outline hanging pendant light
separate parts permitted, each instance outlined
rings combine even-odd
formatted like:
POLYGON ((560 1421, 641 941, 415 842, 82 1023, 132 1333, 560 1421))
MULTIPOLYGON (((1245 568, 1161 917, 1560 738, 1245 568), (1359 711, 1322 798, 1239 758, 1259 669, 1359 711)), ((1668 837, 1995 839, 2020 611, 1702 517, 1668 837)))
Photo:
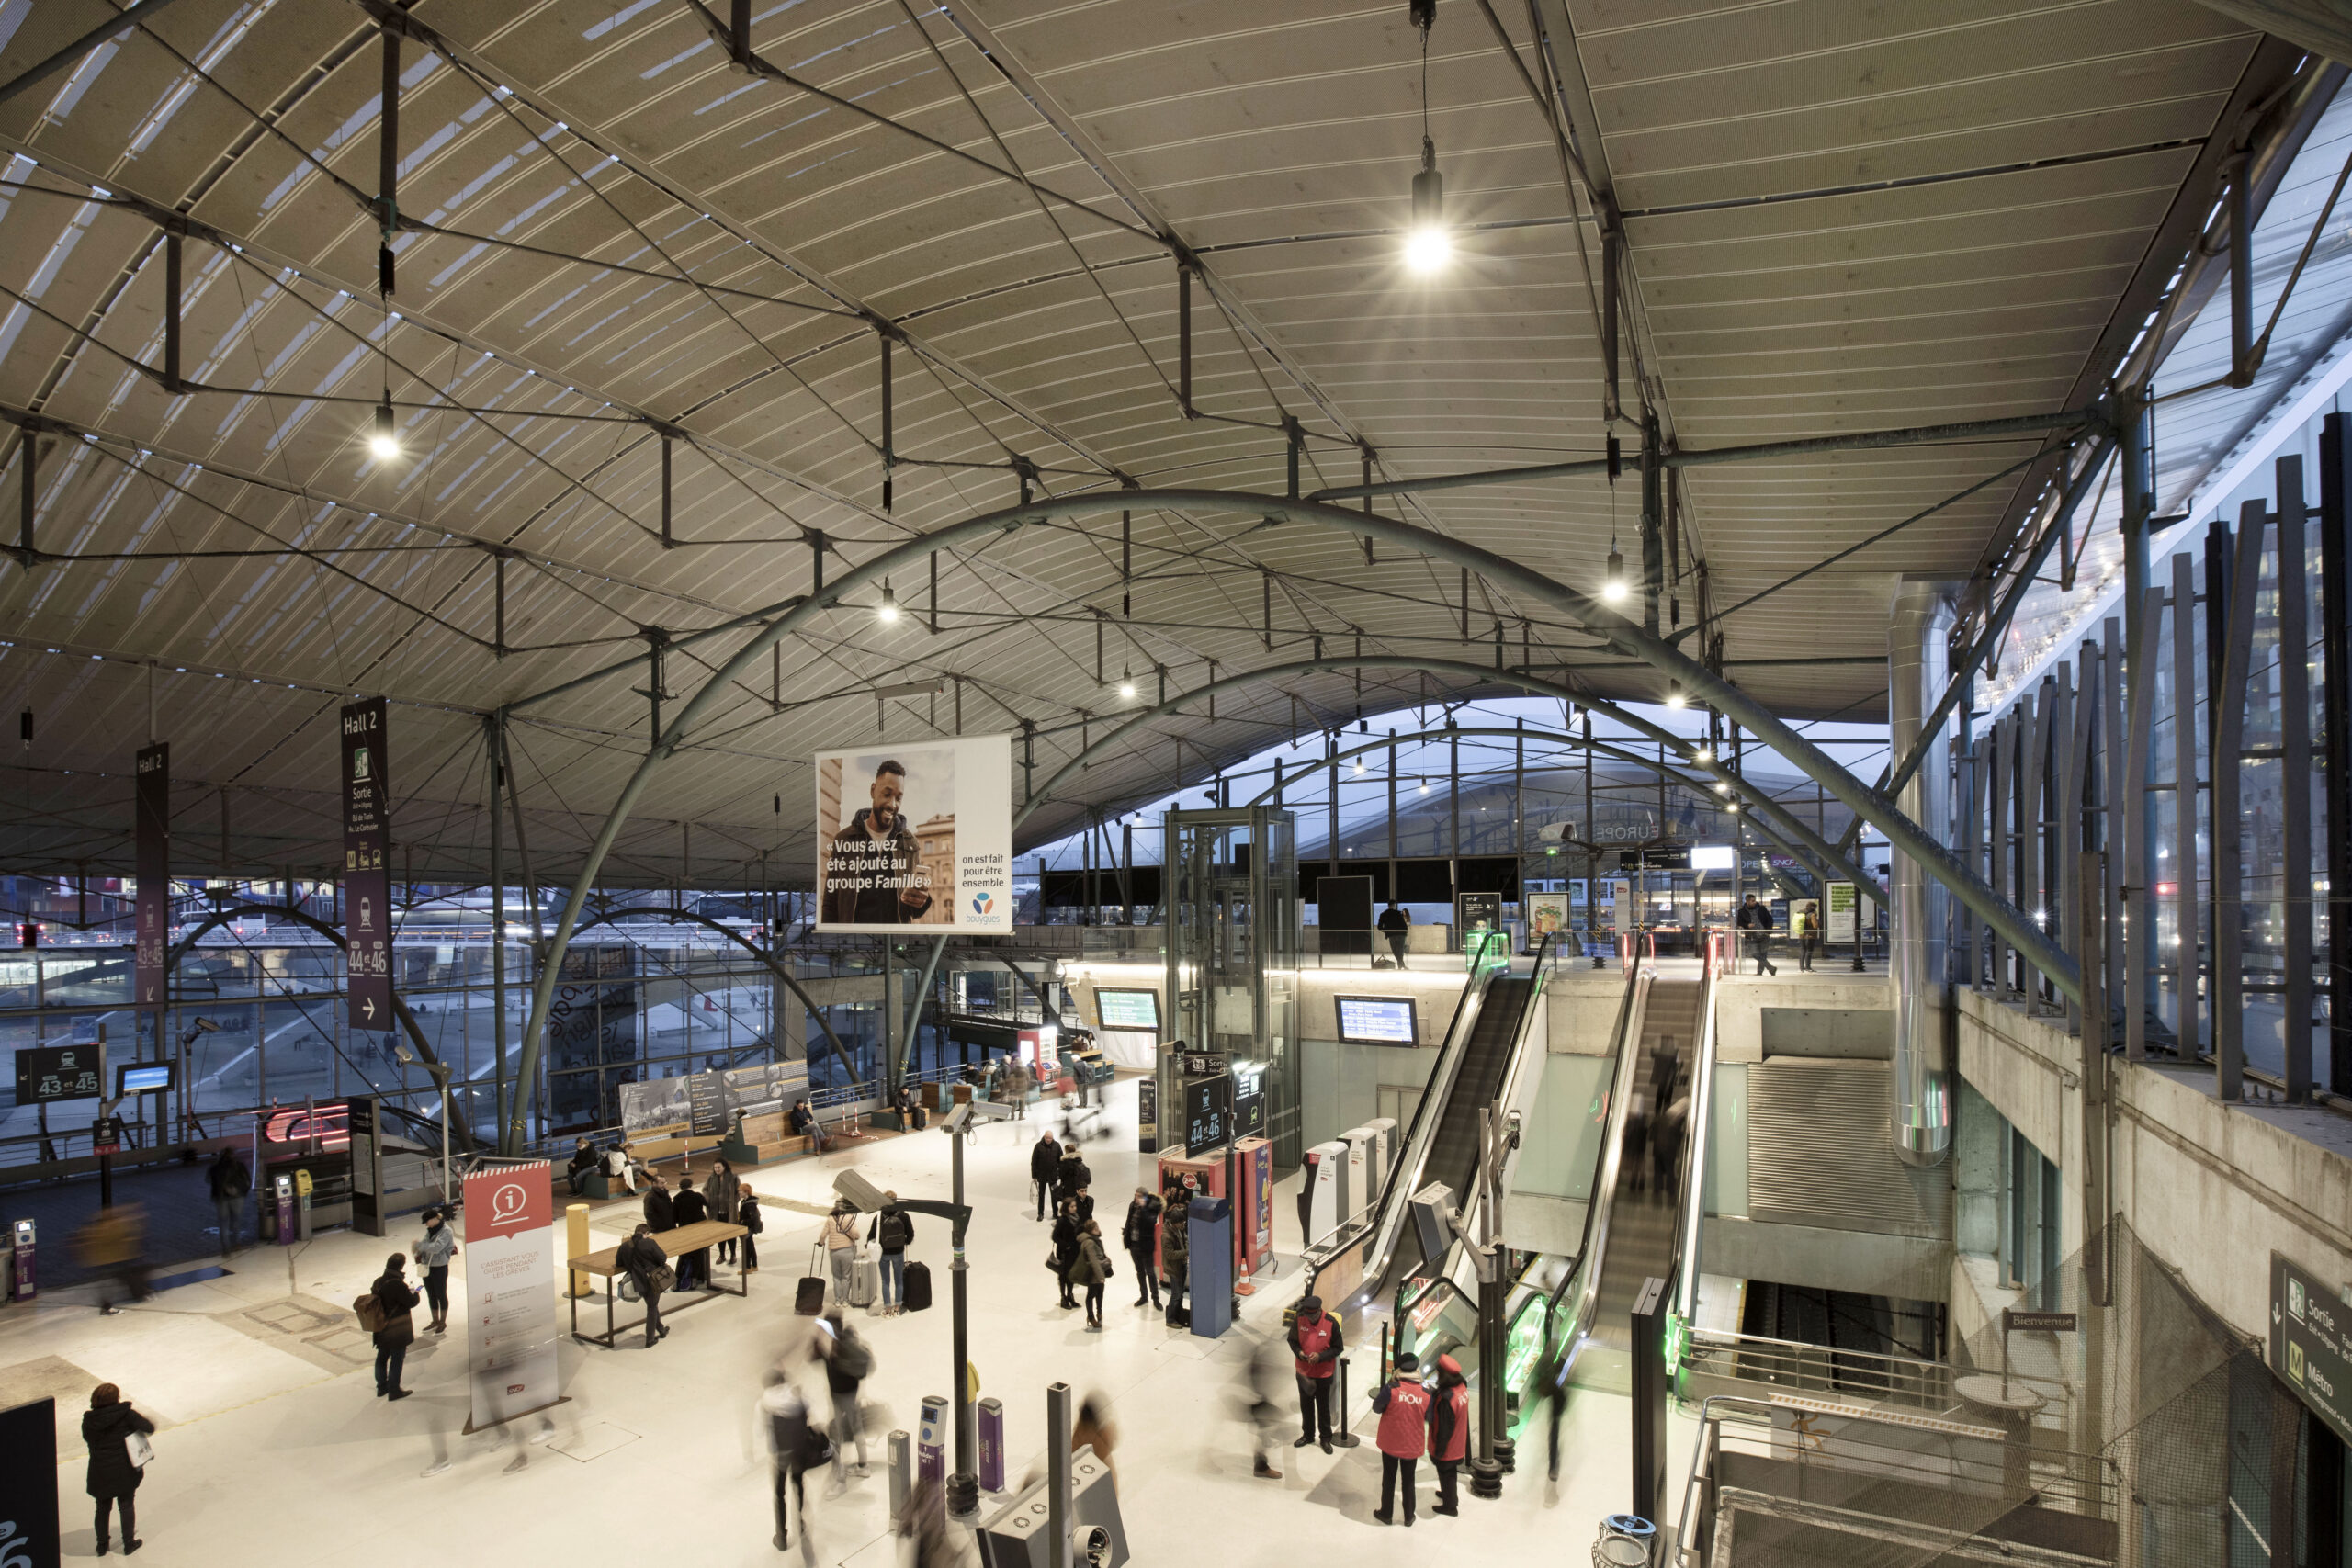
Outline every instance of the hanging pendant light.
POLYGON ((876 612, 878 619, 885 624, 892 624, 899 620, 901 612, 890 584, 886 578, 880 602, 876 612))
POLYGON ((1413 0, 1409 14, 1412 24, 1420 34, 1422 136, 1420 167, 1411 181, 1412 217, 1402 254, 1408 269, 1424 276, 1441 270, 1452 257, 1451 239, 1444 223, 1442 175, 1438 172, 1429 119, 1428 54, 1430 30, 1434 23, 1435 0, 1413 0))
POLYGON ((388 460, 400 455, 401 449, 393 411, 388 398, 377 405, 373 412, 373 423, 368 445, 370 455, 380 460, 388 460))
POLYGON ((1628 589, 1624 572, 1623 558, 1613 543, 1607 559, 1606 574, 1602 587, 1602 595, 1605 601, 1613 604, 1621 602, 1627 596, 1628 589))

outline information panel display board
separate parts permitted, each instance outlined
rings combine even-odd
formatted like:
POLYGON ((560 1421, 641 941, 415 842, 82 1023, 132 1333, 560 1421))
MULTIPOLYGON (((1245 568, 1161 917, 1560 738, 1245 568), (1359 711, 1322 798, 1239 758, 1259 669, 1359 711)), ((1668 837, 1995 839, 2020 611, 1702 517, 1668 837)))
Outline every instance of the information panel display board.
POLYGON ((1416 1006, 1412 998, 1342 996, 1336 997, 1339 1039, 1344 1043, 1411 1046, 1419 1043, 1416 1006))
POLYGON ((16 1101, 20 1105, 105 1097, 104 1046, 98 1043, 49 1047, 23 1046, 16 1054, 16 1101))
POLYGON ((344 798, 344 899, 349 1025, 356 1030, 388 1032, 393 1029, 390 959, 392 925, 388 863, 390 845, 386 703, 379 697, 341 708, 341 773, 344 798))
POLYGON ((1157 1032, 1160 1027, 1158 994, 1156 990, 1104 987, 1097 987, 1095 993, 1099 1028, 1109 1030, 1157 1032))
POLYGON ((550 1163, 542 1161, 469 1174, 464 1180, 465 1283, 471 1382, 469 1433, 559 1403, 555 1280, 556 1260, 550 1163))
POLYGON ((1232 1081, 1228 1076, 1188 1080, 1183 1089, 1185 1137, 1183 1145, 1188 1155, 1224 1144, 1229 1135, 1232 1081))
POLYGON ((134 980, 136 1004, 142 1008, 164 1008, 167 999, 166 955, 170 920, 169 848, 169 743, 156 743, 137 752, 134 805, 135 866, 136 870, 134 980))
POLYGON ((1829 881, 1824 886, 1826 939, 1832 943, 1849 943, 1855 941, 1858 903, 1857 885, 1849 881, 1829 881))
POLYGON ((820 931, 885 931, 910 925, 968 933, 1002 933, 1012 930, 1011 737, 1001 735, 908 743, 819 753, 815 758, 820 931))

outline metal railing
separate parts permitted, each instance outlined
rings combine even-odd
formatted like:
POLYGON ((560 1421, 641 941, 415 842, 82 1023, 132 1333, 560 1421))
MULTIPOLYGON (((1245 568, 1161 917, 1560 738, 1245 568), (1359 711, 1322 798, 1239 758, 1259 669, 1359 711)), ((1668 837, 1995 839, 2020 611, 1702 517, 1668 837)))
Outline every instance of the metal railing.
MULTIPOLYGON (((2125 1491, 2119 1466, 2109 1455, 2012 1444, 1999 1427, 1891 1412, 1826 1410, 1815 1402, 1721 1394, 1704 1400, 1674 1536, 1679 1568, 1704 1568, 1713 1538, 1712 1501, 1720 1483, 1719 1465, 1727 1448, 1794 1466, 1793 1499, 1801 1501, 1815 1492, 1809 1479, 1815 1470, 1885 1477, 1923 1488, 1979 1498, 1974 1527, 1950 1531, 1953 1543, 1973 1538, 2018 1506, 2026 1506, 2112 1520, 2125 1491)), ((1849 1506, 1825 1510, 1825 1528, 1870 1519, 1849 1506)))
MULTIPOLYGON (((1763 1385, 1791 1393, 1874 1403, 1932 1414, 1948 1414, 1962 1407, 1953 1382, 1973 1369, 1895 1354, 1787 1340, 1749 1334, 1690 1328, 1681 1365, 1686 1379, 1703 1376, 1763 1385)), ((2039 1394, 2052 1416, 2067 1410, 2072 1394, 2061 1379, 2012 1372, 2010 1383, 2039 1394)))

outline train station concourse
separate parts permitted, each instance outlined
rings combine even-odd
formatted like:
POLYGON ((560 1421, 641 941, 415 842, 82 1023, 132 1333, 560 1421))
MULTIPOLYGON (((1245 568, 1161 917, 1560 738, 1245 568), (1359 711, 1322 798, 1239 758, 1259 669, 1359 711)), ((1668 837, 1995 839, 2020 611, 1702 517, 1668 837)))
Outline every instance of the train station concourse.
POLYGON ((354 1551, 473 1565, 650 1560, 870 1568, 1573 1562, 1629 1568, 2352 1568, 2352 1015, 2339 1020, 2352 888, 2352 21, 2338 0, 0 0, 0 1568, 150 1551, 154 1563, 297 1568, 354 1551))

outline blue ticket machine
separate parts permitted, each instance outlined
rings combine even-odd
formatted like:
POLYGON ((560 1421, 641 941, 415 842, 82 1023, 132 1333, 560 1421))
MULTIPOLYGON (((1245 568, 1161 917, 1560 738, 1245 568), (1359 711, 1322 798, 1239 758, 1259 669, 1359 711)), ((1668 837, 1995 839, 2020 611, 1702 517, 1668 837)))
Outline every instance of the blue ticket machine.
POLYGON ((1199 1337, 1218 1337, 1230 1326, 1233 1314, 1234 1239, 1231 1204, 1227 1198, 1203 1195, 1193 1198, 1187 1211, 1190 1254, 1191 1334, 1199 1337))
POLYGON ((275 1176, 273 1196, 277 1219, 277 1241, 282 1245, 292 1245, 300 1239, 300 1225, 295 1180, 290 1173, 275 1176))

